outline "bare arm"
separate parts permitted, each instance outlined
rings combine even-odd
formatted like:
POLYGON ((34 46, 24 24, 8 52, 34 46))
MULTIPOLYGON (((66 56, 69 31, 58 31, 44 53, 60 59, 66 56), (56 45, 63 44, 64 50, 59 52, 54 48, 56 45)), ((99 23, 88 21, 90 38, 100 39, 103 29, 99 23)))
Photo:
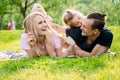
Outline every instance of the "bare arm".
POLYGON ((97 44, 93 49, 91 53, 88 52, 80 49, 75 51, 78 56, 83 57, 87 57, 96 56, 106 51, 108 48, 104 46, 97 44))
POLYGON ((33 57, 37 57, 37 54, 35 54, 35 52, 32 52, 32 50, 31 49, 33 47, 33 45, 35 45, 35 38, 34 38, 34 35, 31 32, 28 32, 26 40, 27 39, 27 42, 30 45, 31 48, 30 49, 25 49, 26 54, 27 53, 28 56, 31 58, 33 58, 33 57), (34 53, 34 54, 33 54, 34 53))
POLYGON ((29 58, 33 58, 39 56, 37 54, 33 54, 32 55, 31 50, 25 50, 25 51, 27 54, 29 58))
POLYGON ((65 57, 69 55, 73 49, 73 47, 75 44, 74 40, 70 37, 65 37, 61 38, 62 43, 61 41, 62 45, 62 47, 61 48, 57 48, 56 50, 56 54, 57 53, 59 57, 65 57))

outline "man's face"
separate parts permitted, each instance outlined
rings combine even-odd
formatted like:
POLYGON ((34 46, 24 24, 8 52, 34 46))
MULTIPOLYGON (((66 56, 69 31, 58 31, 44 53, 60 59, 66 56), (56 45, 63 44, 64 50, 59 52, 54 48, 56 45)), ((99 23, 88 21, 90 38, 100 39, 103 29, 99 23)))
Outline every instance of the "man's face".
POLYGON ((93 28, 91 27, 94 21, 93 19, 89 19, 85 18, 83 21, 81 28, 82 32, 82 35, 85 36, 93 36, 94 35, 93 31, 95 31, 91 29, 93 28))

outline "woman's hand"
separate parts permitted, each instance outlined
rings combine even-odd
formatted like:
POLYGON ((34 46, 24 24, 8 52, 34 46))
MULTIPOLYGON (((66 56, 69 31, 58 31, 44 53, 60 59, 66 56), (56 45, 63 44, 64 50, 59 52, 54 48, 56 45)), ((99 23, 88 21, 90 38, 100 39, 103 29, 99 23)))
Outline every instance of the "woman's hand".
POLYGON ((28 44, 32 47, 35 43, 36 41, 34 35, 30 32, 28 32, 27 39, 28 44))

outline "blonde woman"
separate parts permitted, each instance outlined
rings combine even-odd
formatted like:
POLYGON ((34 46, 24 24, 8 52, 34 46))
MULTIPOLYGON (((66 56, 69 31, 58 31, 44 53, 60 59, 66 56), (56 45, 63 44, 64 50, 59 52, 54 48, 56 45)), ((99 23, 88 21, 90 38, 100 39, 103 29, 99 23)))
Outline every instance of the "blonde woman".
POLYGON ((51 29, 49 23, 49 22, 44 16, 44 15, 38 12, 33 12, 29 14, 24 20, 24 27, 25 31, 22 35, 21 38, 21 49, 25 50, 29 57, 31 58, 39 56, 50 56, 54 57, 59 56, 59 57, 64 56, 66 56, 66 54, 61 54, 63 53, 62 50, 61 41, 54 31, 54 30, 51 29))
POLYGON ((61 45, 60 41, 54 33, 54 32, 51 31, 53 30, 50 30, 49 24, 47 20, 46 19, 43 14, 37 12, 33 12, 27 16, 24 20, 24 23, 25 33, 22 34, 21 39, 21 48, 26 51, 26 52, 30 58, 44 55, 57 56, 58 51, 58 49, 60 53, 61 53, 59 49, 61 49, 61 45), (30 37, 27 36, 29 35, 30 37))

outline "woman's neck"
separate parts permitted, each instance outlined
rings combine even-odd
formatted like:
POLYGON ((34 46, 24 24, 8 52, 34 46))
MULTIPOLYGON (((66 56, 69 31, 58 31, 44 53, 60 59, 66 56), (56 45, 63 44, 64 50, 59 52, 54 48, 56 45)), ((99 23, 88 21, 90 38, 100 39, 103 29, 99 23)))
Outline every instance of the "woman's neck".
POLYGON ((39 39, 39 43, 44 43, 45 37, 46 36, 39 36, 38 39, 39 39))

